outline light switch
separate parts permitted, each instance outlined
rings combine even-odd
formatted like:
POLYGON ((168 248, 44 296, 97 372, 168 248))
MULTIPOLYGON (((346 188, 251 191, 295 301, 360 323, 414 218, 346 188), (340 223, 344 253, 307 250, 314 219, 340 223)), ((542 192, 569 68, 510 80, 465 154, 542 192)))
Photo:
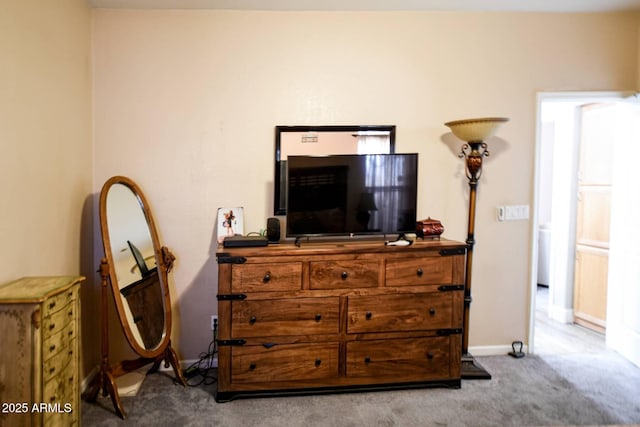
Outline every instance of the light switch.
POLYGON ((529 205, 509 205, 507 206, 501 206, 497 208, 497 217, 499 221, 529 220, 529 205))

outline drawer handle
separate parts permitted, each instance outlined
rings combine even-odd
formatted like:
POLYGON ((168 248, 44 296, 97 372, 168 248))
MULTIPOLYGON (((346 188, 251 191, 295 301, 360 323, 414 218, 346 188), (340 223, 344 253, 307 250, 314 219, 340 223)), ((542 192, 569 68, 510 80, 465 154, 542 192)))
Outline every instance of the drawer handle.
POLYGON ((49 373, 51 374, 55 372, 55 367, 51 367, 53 368, 50 368, 49 373))
POLYGON ((315 366, 318 367, 321 365, 321 359, 316 359, 315 362, 315 366))
POLYGON ((263 280, 263 282, 266 283, 270 281, 271 279, 270 273, 268 272, 264 275, 263 280))
POLYGON ((432 316, 436 314, 436 312, 435 308, 431 307, 429 310, 429 314, 432 316))
POLYGON ((252 324, 255 324, 257 320, 256 316, 251 316, 249 321, 251 325, 252 324))
POLYGON ((365 316, 366 318, 366 320, 370 320, 372 317, 372 312, 368 311, 365 316))
POLYGON ((348 273, 345 271, 344 270, 341 274, 341 276, 342 280, 346 280, 348 277, 348 273))
POLYGON ((432 360, 434 357, 434 353, 430 351, 427 354, 427 359, 432 360))
POLYGON ((52 301, 49 305, 49 309, 53 309, 56 305, 56 304, 55 300, 53 303, 52 301))
POLYGON ((371 361, 370 357, 368 356, 367 355, 364 359, 365 364, 369 364, 371 361))
POLYGON ((255 370, 257 366, 255 362, 251 362, 249 366, 250 371, 251 370, 255 370))
POLYGON ((320 322, 322 318, 322 315, 318 313, 318 314, 315 315, 315 320, 316 322, 320 322))
POLYGON ((68 315, 70 317, 74 316, 73 315, 73 310, 69 310, 68 315))
POLYGON ((417 276, 420 277, 424 274, 424 272, 422 268, 418 268, 416 272, 417 276))
POLYGON ((51 323, 49 326, 49 330, 51 330, 55 329, 55 323, 51 323))
POLYGON ((54 351, 56 347, 55 344, 53 346, 52 344, 49 348, 50 352, 53 352, 54 351))

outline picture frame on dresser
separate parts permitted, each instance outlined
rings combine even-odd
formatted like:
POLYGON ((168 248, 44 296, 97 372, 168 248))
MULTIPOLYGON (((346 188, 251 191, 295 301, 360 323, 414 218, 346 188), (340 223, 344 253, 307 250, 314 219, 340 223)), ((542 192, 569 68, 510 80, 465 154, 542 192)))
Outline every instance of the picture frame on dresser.
POLYGON ((216 234, 218 243, 222 243, 225 237, 244 234, 244 207, 221 207, 217 209, 216 234))

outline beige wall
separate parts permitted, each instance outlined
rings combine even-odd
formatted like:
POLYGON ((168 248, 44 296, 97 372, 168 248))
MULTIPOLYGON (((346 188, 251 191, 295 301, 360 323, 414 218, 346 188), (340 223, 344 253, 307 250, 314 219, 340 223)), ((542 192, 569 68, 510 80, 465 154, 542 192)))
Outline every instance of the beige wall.
POLYGON ((419 216, 442 219, 447 237, 463 241, 466 237, 467 184, 458 155, 459 141, 453 141, 443 122, 478 116, 506 116, 511 119, 491 142, 491 153, 479 186, 470 346, 508 346, 515 339, 526 340, 528 331, 530 230, 528 221, 498 223, 495 218, 496 205, 531 204, 536 100, 537 91, 618 90, 634 88, 638 82, 638 15, 629 14, 541 14, 418 12, 267 12, 94 10, 95 192, 111 175, 122 174, 133 178, 145 191, 153 209, 162 239, 178 256, 173 278, 175 324, 174 341, 181 359, 193 359, 210 344, 209 316, 216 313, 215 217, 218 206, 244 206, 246 231, 258 231, 272 213, 274 126, 310 124, 397 124, 397 152, 420 152, 419 216))
MULTIPOLYGON (((84 0, 44 1, 29 0, 0 0, 0 184, 0 257, 1 261, 0 284, 23 276, 92 274, 93 268, 91 197, 93 188, 92 171, 91 116, 91 12, 84 0)), ((89 276, 89 283, 83 287, 83 301, 88 300, 91 306, 94 292, 89 276)), ((97 352, 92 342, 83 353, 91 360, 95 360, 97 352)), ((85 315, 82 326, 87 330, 95 329, 93 318, 85 315)))

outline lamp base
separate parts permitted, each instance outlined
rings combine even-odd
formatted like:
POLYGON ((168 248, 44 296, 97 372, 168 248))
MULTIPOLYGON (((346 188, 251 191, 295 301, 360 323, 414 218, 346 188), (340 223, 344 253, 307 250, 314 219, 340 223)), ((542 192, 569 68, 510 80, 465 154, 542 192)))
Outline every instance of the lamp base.
POLYGON ((478 363, 470 353, 467 353, 462 356, 461 375, 461 379, 466 380, 480 379, 489 380, 492 378, 491 374, 478 363))

